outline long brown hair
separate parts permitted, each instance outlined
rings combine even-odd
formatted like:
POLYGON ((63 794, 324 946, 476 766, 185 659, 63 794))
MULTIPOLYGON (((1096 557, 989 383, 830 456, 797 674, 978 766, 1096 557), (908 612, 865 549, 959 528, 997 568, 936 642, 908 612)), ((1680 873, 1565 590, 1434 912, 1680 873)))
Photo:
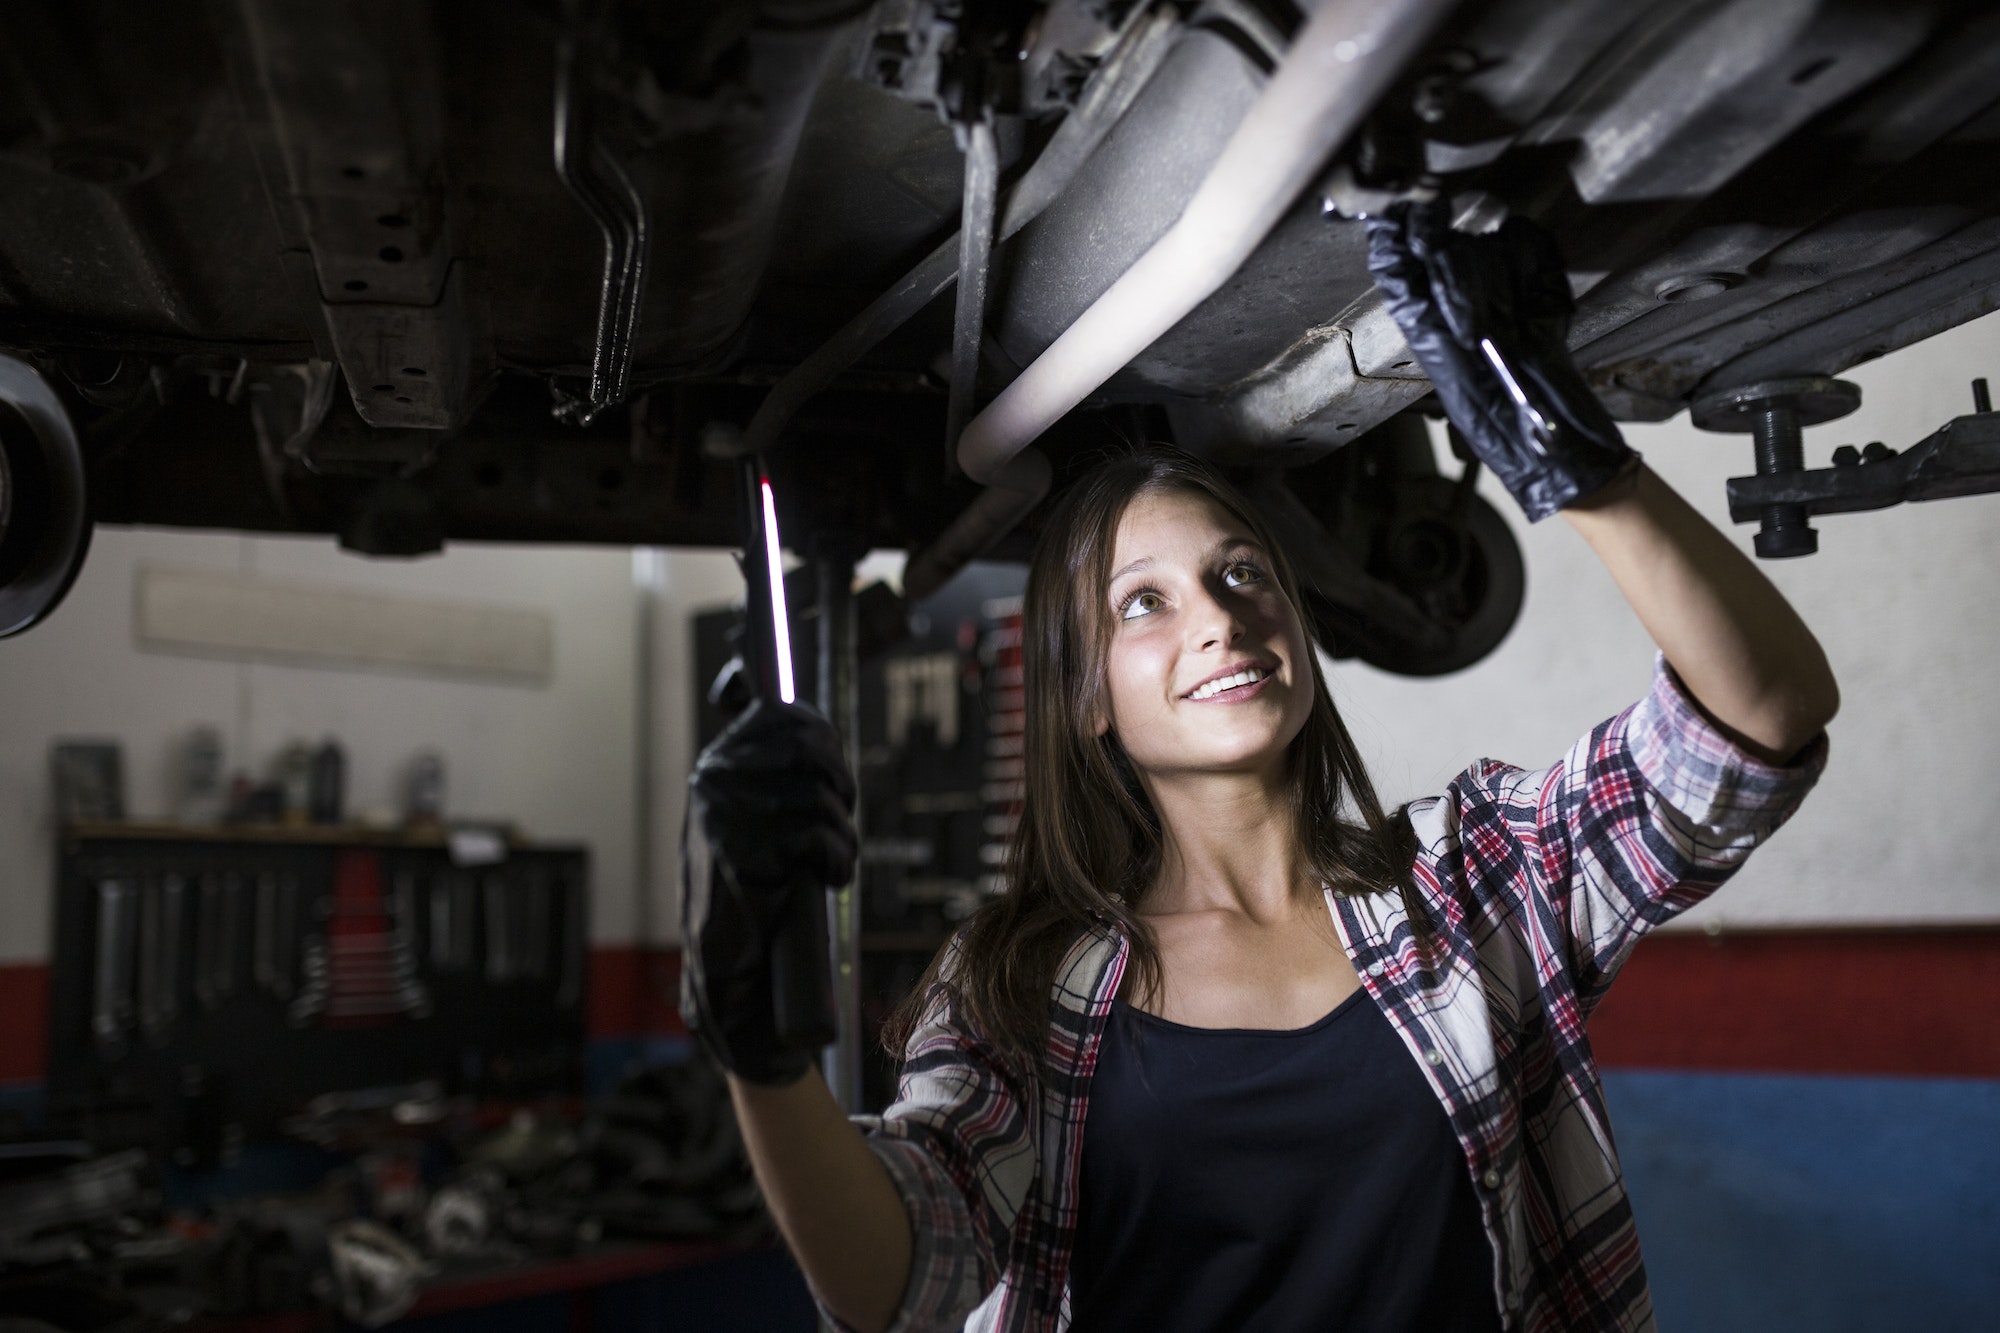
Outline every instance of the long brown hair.
MULTIPOLYGON (((1275 581, 1305 622, 1306 610, 1289 564, 1251 504, 1214 469, 1178 451, 1156 448, 1112 458, 1071 486, 1048 518, 1031 559, 1023 610, 1024 800, 1005 866, 1007 889, 975 914, 891 1017, 883 1038, 897 1057, 942 989, 962 1023, 970 1024, 1015 1076, 1033 1079, 1042 1068, 1056 967, 1084 932, 1108 929, 1123 933, 1130 945, 1128 968, 1141 996, 1157 996, 1162 978, 1158 945, 1136 908, 1159 871, 1164 846, 1160 821, 1115 733, 1094 734, 1112 625, 1104 600, 1118 526, 1130 503, 1144 494, 1175 491, 1206 497, 1240 521, 1264 549, 1275 581)), ((1294 825, 1306 861, 1337 894, 1400 891, 1420 940, 1430 933, 1409 876, 1415 840, 1404 812, 1386 815, 1327 690, 1315 653, 1306 653, 1314 706, 1288 750, 1294 825)))

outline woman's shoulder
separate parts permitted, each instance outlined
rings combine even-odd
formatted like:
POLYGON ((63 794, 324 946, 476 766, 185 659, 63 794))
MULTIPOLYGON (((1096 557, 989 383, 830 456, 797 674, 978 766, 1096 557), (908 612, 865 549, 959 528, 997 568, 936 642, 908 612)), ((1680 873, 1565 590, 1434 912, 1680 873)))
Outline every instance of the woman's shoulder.
MULTIPOLYGON (((1059 991, 1109 966, 1111 960, 1123 946, 1124 938, 1115 922, 1097 916, 1068 926, 1060 937, 1046 943, 1038 941, 1037 948, 1048 948, 1054 957, 1053 983, 1059 991)), ((992 941, 982 944, 970 921, 960 926, 942 946, 935 975, 940 982, 951 982, 969 968, 984 962, 971 956, 980 947, 1019 947, 1019 941, 992 941)))
POLYGON ((1109 1003, 1110 996, 1104 993, 1114 967, 1124 950, 1125 938, 1113 923, 1094 920, 1078 928, 1072 941, 1060 957, 1054 972, 1052 1001, 1060 1007, 1081 1010, 1109 1003))

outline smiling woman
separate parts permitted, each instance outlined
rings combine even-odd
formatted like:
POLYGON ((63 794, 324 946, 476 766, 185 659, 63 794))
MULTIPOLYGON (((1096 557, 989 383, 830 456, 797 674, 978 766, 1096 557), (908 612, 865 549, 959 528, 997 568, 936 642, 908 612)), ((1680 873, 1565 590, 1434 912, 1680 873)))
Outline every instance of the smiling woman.
MULTIPOLYGON (((1180 1019, 1201 1008, 1224 1026, 1304 1026, 1354 988, 1351 968, 1339 968, 1319 891, 1408 893, 1412 844, 1407 823, 1385 815, 1322 679, 1291 570, 1253 507, 1210 468, 1169 449, 1116 457, 1073 486, 1046 525, 1030 571, 1024 614, 1024 696, 1033 699, 1024 740, 1028 798, 1010 850, 1009 893, 967 928, 957 950, 934 963, 992 1043, 1022 1075, 1032 1077, 1045 1065, 1049 987, 1081 931, 1110 922, 1131 942, 1125 989, 1142 1003, 1180 1019), (1254 880, 1285 885, 1285 904, 1270 925, 1282 959, 1303 917, 1318 983, 1270 1008, 1271 995, 1194 983, 1165 994, 1158 940, 1182 921, 1164 910, 1193 857, 1205 863, 1216 844, 1258 848, 1265 863, 1231 868, 1254 880)), ((920 983, 887 1037, 893 1043, 917 1021, 930 987, 920 983)), ((1215 957, 1203 972, 1253 976, 1215 957)))
POLYGON ((853 844, 831 734, 815 716, 752 711, 697 766, 689 843, 690 1025, 726 1066, 745 1139, 777 1220, 826 1310, 853 1329, 1199 1333, 1316 1328, 1421 1333, 1652 1328, 1651 1301, 1585 1023, 1641 936, 1719 887, 1791 813, 1819 776, 1837 692, 1814 636, 1742 554, 1642 466, 1568 358, 1568 296, 1550 241, 1511 223, 1493 236, 1455 235, 1440 215, 1406 213, 1370 225, 1377 282, 1460 433, 1534 518, 1560 512, 1600 557, 1661 652, 1650 692, 1538 772, 1480 760, 1431 798, 1385 814, 1329 698, 1286 561, 1252 507, 1207 466, 1166 449, 1118 457, 1070 485, 1039 534, 1023 607, 1023 800, 1002 894, 965 924, 888 1028, 904 1060, 897 1099, 882 1115, 846 1123, 801 1053, 773 1050, 769 979, 752 942, 804 867, 835 883, 853 844))

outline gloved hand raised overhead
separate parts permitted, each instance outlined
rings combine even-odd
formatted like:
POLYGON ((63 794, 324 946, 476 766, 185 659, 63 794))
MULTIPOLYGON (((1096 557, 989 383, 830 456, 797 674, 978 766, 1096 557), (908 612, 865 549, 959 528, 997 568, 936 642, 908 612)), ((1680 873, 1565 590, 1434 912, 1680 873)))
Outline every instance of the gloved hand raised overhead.
POLYGON ((1444 201, 1393 205, 1382 215, 1368 220, 1369 266, 1377 287, 1455 426, 1478 458, 1495 473, 1534 522, 1597 492, 1637 458, 1574 364, 1566 341, 1573 304, 1560 254, 1548 233, 1525 218, 1511 217, 1490 235, 1454 232, 1444 201))
POLYGON ((851 815, 856 793, 834 729, 820 715, 802 707, 759 699, 725 729, 699 756, 691 776, 683 854, 683 1016, 693 1034, 726 1070, 750 1082, 769 1085, 791 1084, 811 1067, 813 1053, 789 1047, 778 1035, 773 995, 772 950, 780 922, 800 894, 818 894, 849 879, 857 851, 851 815))

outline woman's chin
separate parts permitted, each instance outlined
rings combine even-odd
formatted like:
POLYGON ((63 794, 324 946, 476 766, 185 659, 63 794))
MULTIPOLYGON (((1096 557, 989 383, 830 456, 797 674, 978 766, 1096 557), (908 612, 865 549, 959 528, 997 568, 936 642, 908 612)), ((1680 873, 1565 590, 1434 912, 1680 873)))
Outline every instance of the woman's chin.
POLYGON ((1163 777, 1178 774, 1230 774, 1263 775, 1282 765, 1291 738, 1276 727, 1239 726, 1227 729, 1237 734, 1219 735, 1205 727, 1203 735, 1185 738, 1184 744, 1148 747, 1148 753, 1131 756, 1139 770, 1163 777))

